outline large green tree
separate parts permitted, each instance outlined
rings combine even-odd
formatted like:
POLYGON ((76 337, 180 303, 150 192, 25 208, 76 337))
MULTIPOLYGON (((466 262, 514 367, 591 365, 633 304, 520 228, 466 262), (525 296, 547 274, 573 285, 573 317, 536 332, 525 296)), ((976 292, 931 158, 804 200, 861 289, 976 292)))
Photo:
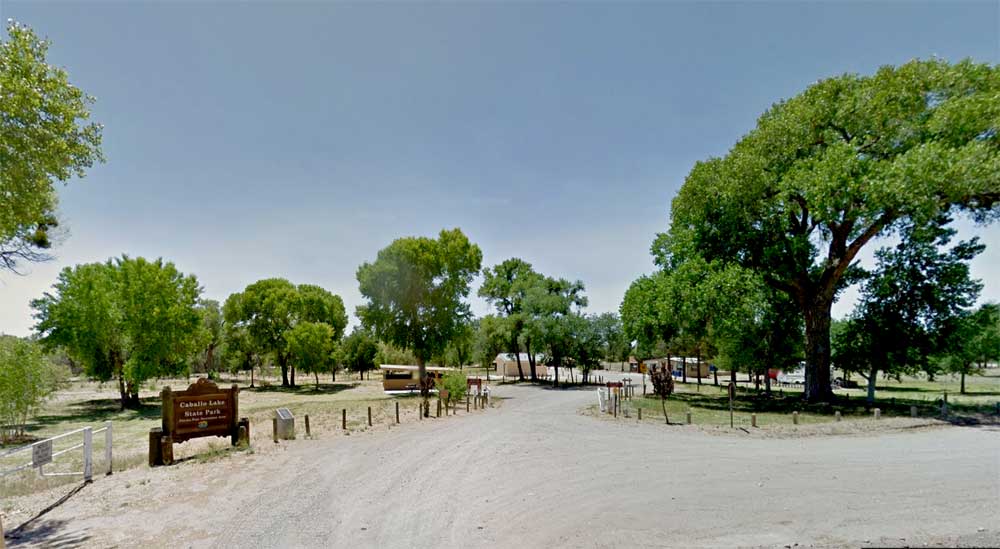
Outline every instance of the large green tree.
POLYGON ((338 351, 338 360, 349 370, 357 372, 362 378, 365 372, 369 372, 376 367, 376 358, 379 353, 379 346, 373 336, 366 330, 360 327, 355 327, 351 334, 344 338, 338 351))
POLYGON ((966 391, 966 376, 981 372, 988 362, 1000 360, 1000 307, 994 303, 987 303, 973 311, 964 311, 953 320, 941 347, 939 360, 944 370, 960 376, 960 391, 963 395, 966 391))
POLYGON ((291 361, 304 371, 308 373, 313 373, 315 377, 315 387, 319 388, 319 374, 333 371, 335 346, 334 329, 328 324, 321 322, 313 322, 303 321, 298 323, 290 330, 282 334, 287 342, 288 353, 291 361))
MULTIPOLYGON (((510 340, 506 350, 515 357, 520 381, 524 381, 525 378, 520 358, 522 336, 527 320, 524 309, 524 305, 529 289, 544 283, 544 277, 535 271, 531 264, 519 258, 511 258, 483 271, 484 280, 478 291, 478 295, 494 306, 498 318, 507 324, 506 331, 510 340)), ((529 336, 528 341, 528 356, 532 355, 529 336)), ((532 378, 536 377, 532 363, 531 372, 532 378)))
POLYGON ((372 330, 379 339, 412 351, 417 359, 422 393, 426 402, 430 388, 426 371, 426 362, 443 351, 463 322, 470 317, 469 306, 465 301, 473 278, 480 270, 482 258, 482 251, 457 228, 441 231, 437 239, 422 237, 409 237, 397 239, 379 252, 374 262, 361 264, 357 272, 361 295, 367 302, 357 308, 357 315, 364 326, 372 330))
POLYGON ((317 322, 331 326, 334 343, 340 339, 347 324, 346 312, 341 298, 318 286, 305 284, 297 286, 285 279, 273 278, 258 281, 248 286, 242 292, 231 295, 225 305, 227 320, 235 327, 246 327, 248 335, 255 346, 258 354, 270 354, 282 370, 282 386, 295 386, 295 364, 291 363, 286 335, 299 322, 317 322))
POLYGON ((28 419, 37 412, 44 400, 59 388, 69 372, 64 366, 59 366, 47 357, 38 343, 32 341, 11 336, 0 335, 0 442, 6 443, 24 434, 28 419))
POLYGON ((54 182, 83 176, 86 168, 103 159, 101 151, 101 125, 90 121, 89 107, 95 100, 70 83, 66 71, 47 62, 49 42, 39 38, 30 28, 10 20, 7 25, 7 39, 0 42, 0 269, 15 271, 21 261, 40 261, 48 258, 44 251, 51 246, 51 230, 58 225, 56 213, 57 195, 54 182))
POLYGON ((62 270, 53 291, 32 302, 37 322, 36 329, 46 345, 63 348, 76 363, 81 364, 88 376, 104 381, 118 379, 122 408, 139 406, 139 387, 149 378, 184 373, 197 345, 201 318, 196 308, 201 290, 194 275, 184 275, 170 262, 123 256, 106 262, 80 265, 62 270))
POLYGON ((930 357, 949 349, 956 363, 967 364, 965 344, 966 323, 962 318, 978 296, 983 284, 970 278, 969 262, 985 248, 975 239, 946 248, 955 231, 933 225, 906 228, 900 243, 894 247, 881 249, 876 253, 877 265, 875 270, 862 286, 861 298, 847 325, 837 332, 835 363, 844 370, 857 372, 868 380, 868 402, 874 402, 877 373, 882 372, 892 374, 927 369, 930 357), (961 339, 963 344, 957 346, 950 340, 961 339))
POLYGON ((769 285, 787 294, 797 305, 804 320, 806 335, 806 400, 823 402, 832 398, 830 379, 830 310, 839 290, 851 281, 851 268, 858 254, 872 239, 894 235, 903 224, 934 224, 944 214, 961 210, 970 213, 981 222, 997 218, 1000 186, 1000 67, 966 61, 954 64, 933 60, 883 67, 870 77, 848 74, 820 81, 793 98, 776 104, 761 116, 756 126, 723 157, 696 163, 673 203, 670 231, 658 238, 656 247, 665 256, 680 253, 733 262, 757 271, 769 285))

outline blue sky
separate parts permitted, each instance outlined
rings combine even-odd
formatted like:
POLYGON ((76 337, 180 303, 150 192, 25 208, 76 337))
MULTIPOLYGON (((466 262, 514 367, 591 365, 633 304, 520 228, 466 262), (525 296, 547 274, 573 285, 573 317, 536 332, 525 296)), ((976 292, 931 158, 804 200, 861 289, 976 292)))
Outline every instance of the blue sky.
MULTIPOLYGON (((355 275, 357 266, 399 235, 435 235, 441 228, 459 226, 483 249, 485 266, 519 255, 543 273, 584 280, 594 313, 616 309, 630 281, 653 268, 648 250, 655 233, 668 227, 669 202, 695 161, 724 153, 774 101, 794 95, 819 78, 932 56, 1000 63, 1000 2, 497 3, 170 2, 0 1, 0 17, 25 23, 53 41, 49 61, 67 68, 74 83, 98 98, 92 115, 105 125, 105 163, 61 189, 61 216, 70 233, 52 262, 31 267, 24 278, 0 272, 0 332, 27 334, 32 324, 28 301, 49 288, 61 267, 126 254, 166 258, 199 277, 207 296, 221 300, 261 277, 282 276, 296 283, 317 283, 343 296, 350 312, 360 302, 355 275)), ((982 235, 989 248, 974 264, 974 274, 987 282, 983 297, 1000 301, 1000 227, 976 228, 962 224, 962 236, 982 235)), ((850 310, 850 293, 834 310, 838 316, 850 310)), ((474 299, 474 310, 483 314, 487 306, 474 299)))

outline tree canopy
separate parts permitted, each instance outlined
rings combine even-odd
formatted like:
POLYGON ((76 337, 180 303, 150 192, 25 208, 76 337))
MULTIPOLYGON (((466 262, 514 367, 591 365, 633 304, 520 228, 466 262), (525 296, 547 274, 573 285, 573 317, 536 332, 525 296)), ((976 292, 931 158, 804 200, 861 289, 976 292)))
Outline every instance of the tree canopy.
POLYGON ((51 232, 59 223, 56 215, 57 197, 54 182, 82 176, 93 163, 103 160, 101 149, 102 125, 91 122, 89 108, 95 99, 70 83, 66 71, 47 62, 49 42, 39 38, 30 28, 10 20, 7 26, 7 40, 0 42, 0 168, 0 269, 15 271, 21 261, 39 261, 48 258, 44 252, 52 243, 51 232))
POLYGON ((117 378, 123 407, 139 406, 138 392, 142 383, 149 378, 186 372, 189 360, 197 345, 201 319, 196 307, 201 290, 194 276, 181 274, 171 262, 124 256, 104 263, 84 264, 62 270, 53 291, 32 302, 37 322, 36 329, 46 345, 64 348, 72 359, 82 365, 88 376, 104 381, 117 378))
POLYGON ((367 302, 357 308, 357 314, 363 325, 373 331, 377 338, 413 352, 418 362, 422 391, 426 398, 429 388, 426 379, 426 362, 442 352, 465 320, 471 316, 466 301, 473 277, 480 271, 482 251, 457 228, 441 231, 437 239, 422 237, 399 238, 378 252, 375 262, 361 264, 357 272, 361 295, 367 302))
POLYGON ((852 266, 859 251, 875 238, 896 235, 903 226, 936 224, 947 214, 963 211, 982 222, 997 219, 1000 181, 1000 67, 966 61, 955 64, 932 60, 883 67, 870 77, 848 74, 816 82, 796 97, 776 104, 761 116, 756 126, 723 157, 696 163, 673 202, 670 230, 658 237, 653 251, 660 266, 684 261, 695 255, 731 263, 756 271, 765 283, 789 296, 798 307, 806 327, 806 398, 812 402, 830 399, 830 308, 839 291, 853 280, 852 266))

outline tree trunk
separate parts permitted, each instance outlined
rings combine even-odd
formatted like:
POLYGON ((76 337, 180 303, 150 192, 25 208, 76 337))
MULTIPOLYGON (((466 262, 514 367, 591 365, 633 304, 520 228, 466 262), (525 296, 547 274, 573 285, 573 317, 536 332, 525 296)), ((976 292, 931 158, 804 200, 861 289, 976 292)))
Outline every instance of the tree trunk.
POLYGON ((513 353, 515 357, 517 365, 518 370, 519 380, 523 382, 525 379, 520 358, 519 346, 517 343, 517 338, 516 334, 513 338, 512 345, 513 353))
POLYGON ((964 369, 961 371, 960 378, 960 394, 965 394, 965 387, 966 387, 965 383, 966 373, 964 369))
POLYGON ((669 425, 669 420, 667 410, 665 404, 665 398, 661 398, 661 403, 665 419, 666 424, 669 425))
POLYGON ((765 392, 769 397, 771 394, 771 379, 770 375, 769 368, 768 368, 765 373, 765 392))
POLYGON ((294 364, 293 363, 290 367, 290 386, 295 388, 296 384, 295 378, 296 370, 296 369, 294 364))
POLYGON ((559 382, 559 363, 557 359, 554 363, 555 372, 554 381, 554 386, 558 388, 559 382))
POLYGON ((423 358, 417 356, 419 385, 424 404, 424 417, 429 417, 429 385, 425 361, 423 358))
POLYGON ((682 383, 686 384, 687 382, 686 367, 686 357, 682 355, 682 383))
POLYGON ((737 381, 736 376, 736 368, 735 364, 734 364, 730 366, 730 380, 734 385, 737 381))
POLYGON ((868 378, 867 399, 868 404, 870 405, 874 403, 876 386, 877 374, 877 366, 871 366, 868 378))
POLYGON ((530 373, 530 377, 533 382, 537 382, 536 366, 535 359, 531 350, 530 343, 530 338, 526 338, 525 345, 529 363, 530 373))
POLYGON ((717 366, 713 371, 714 381, 714 385, 717 386, 718 386, 718 373, 717 366))
POLYGON ((251 382, 250 387, 252 388, 255 386, 254 381, 254 369, 252 366, 250 370, 251 372, 251 382))
POLYGON ((833 402, 833 393, 831 388, 830 369, 831 357, 830 336, 832 297, 828 299, 817 297, 804 310, 806 329, 806 347, 805 400, 810 403, 823 402, 833 402))
POLYGON ((121 410, 124 410, 128 408, 129 395, 126 389, 124 378, 121 372, 119 371, 118 377, 120 396, 121 410))
POLYGON ((698 377, 698 385, 702 385, 701 372, 701 368, 700 370, 701 362, 701 357, 700 344, 696 351, 696 357, 697 363, 696 365, 698 377))
POLYGON ((279 355, 278 359, 279 365, 281 369, 282 375, 282 387, 288 387, 290 386, 288 373, 289 374, 287 361, 279 355))

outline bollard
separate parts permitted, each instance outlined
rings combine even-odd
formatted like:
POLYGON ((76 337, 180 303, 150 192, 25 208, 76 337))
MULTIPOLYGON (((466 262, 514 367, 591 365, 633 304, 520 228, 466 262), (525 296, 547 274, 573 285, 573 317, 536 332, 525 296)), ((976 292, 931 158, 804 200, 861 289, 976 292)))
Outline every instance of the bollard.
POLYGON ((370 405, 367 409, 368 426, 371 427, 372 425, 372 413, 370 405))
POLYGON ((793 411, 792 414, 793 423, 794 425, 798 425, 798 421, 799 415, 797 411, 793 411))
MULTIPOLYGON (((244 447, 249 445, 249 434, 246 425, 240 425, 238 432, 238 446, 244 447)), ((109 470, 109 474, 111 474, 109 470)))
POLYGON ((751 414, 751 423, 752 427, 756 428, 757 426, 757 417, 755 413, 753 414, 751 414))
POLYGON ((397 400, 395 403, 395 413, 396 423, 398 424, 400 423, 399 414, 399 403, 397 400))
POLYGON ((422 420, 423 414, 423 410, 424 408, 422 403, 418 404, 418 420, 422 420))
POLYGON ((692 414, 690 410, 687 410, 686 415, 686 423, 688 424, 692 424, 692 414))
POLYGON ((346 414, 346 409, 342 409, 342 429, 345 430, 347 429, 346 414))
POLYGON ((840 422, 842 418, 841 413, 840 411, 836 411, 835 414, 835 421, 840 422))
POLYGON ((876 420, 880 419, 881 415, 881 411, 878 407, 873 410, 873 416, 875 420, 876 420))
POLYGON ((941 414, 942 416, 946 416, 948 415, 947 392, 944 392, 942 401, 941 406, 941 414))
POLYGON ((442 409, 440 397, 437 401, 437 404, 436 415, 439 419, 441 416, 441 407, 442 409))
POLYGON ((642 409, 641 407, 637 409, 638 419, 640 422, 642 419, 642 409))
POLYGON ((469 413, 470 411, 470 397, 467 393, 466 398, 466 412, 469 413))
POLYGON ((273 434, 272 439, 273 437, 273 441, 276 445, 278 443, 277 422, 277 418, 272 418, 272 428, 273 434))
POLYGON ((306 438, 311 438, 310 423, 309 417, 307 413, 304 417, 305 423, 306 438))
POLYGON ((618 396, 614 394, 613 399, 612 407, 613 409, 613 414, 615 418, 617 418, 618 406, 618 396))
POLYGON ((911 414, 911 417, 916 418, 918 415, 918 410, 916 406, 911 406, 910 410, 911 414))

